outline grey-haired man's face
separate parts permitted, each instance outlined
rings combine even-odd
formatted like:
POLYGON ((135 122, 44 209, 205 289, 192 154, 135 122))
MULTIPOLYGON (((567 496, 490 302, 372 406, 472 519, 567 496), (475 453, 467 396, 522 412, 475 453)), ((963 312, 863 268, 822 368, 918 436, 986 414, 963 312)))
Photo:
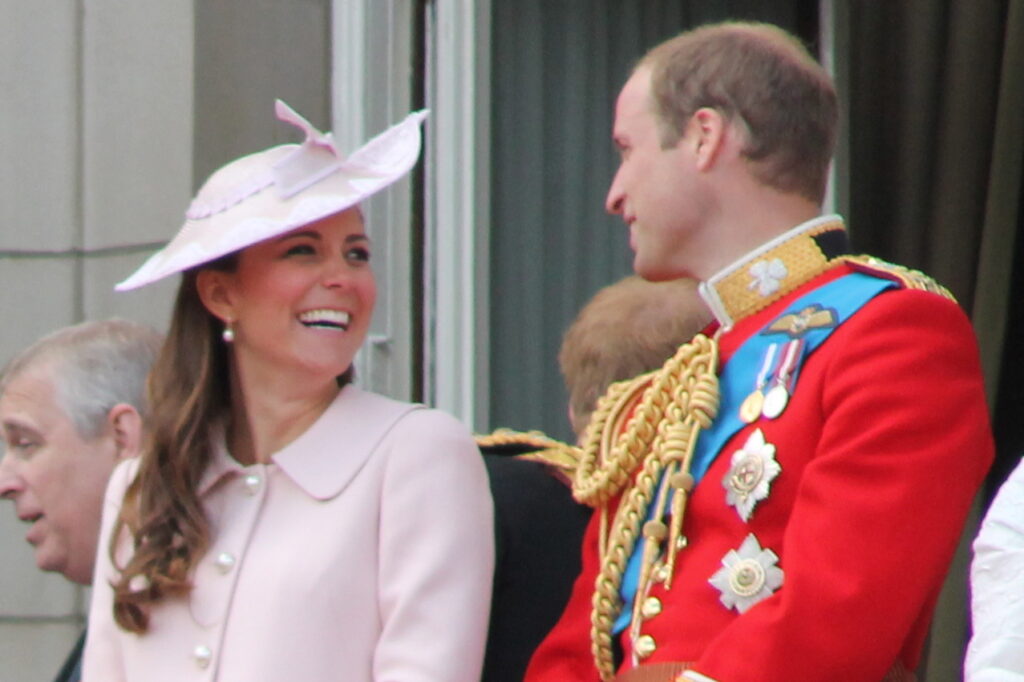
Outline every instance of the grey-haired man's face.
POLYGON ((24 539, 34 547, 37 566, 43 570, 60 572, 70 580, 83 584, 91 582, 99 530, 103 496, 107 480, 117 459, 117 448, 113 435, 106 432, 95 438, 84 438, 59 404, 51 370, 45 364, 41 367, 29 367, 10 380, 0 399, 0 428, 4 445, 3 457, 0 461, 0 496, 12 501, 18 518, 29 525, 24 539))

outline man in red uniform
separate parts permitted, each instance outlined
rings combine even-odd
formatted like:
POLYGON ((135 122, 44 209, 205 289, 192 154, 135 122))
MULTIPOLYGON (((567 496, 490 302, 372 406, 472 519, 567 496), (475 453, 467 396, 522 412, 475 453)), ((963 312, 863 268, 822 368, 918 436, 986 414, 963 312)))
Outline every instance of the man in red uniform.
POLYGON ((943 288, 919 273, 861 256, 850 256, 841 218, 819 215, 836 135, 837 99, 829 76, 791 35, 765 24, 730 23, 700 27, 657 46, 643 58, 617 99, 613 137, 622 159, 607 198, 608 211, 621 215, 629 227, 637 274, 656 281, 688 275, 701 280, 700 294, 716 319, 656 375, 613 387, 596 410, 573 485, 576 498, 596 508, 584 539, 582 569, 565 612, 530 662, 528 682, 590 681, 853 682, 913 680, 936 600, 970 504, 992 458, 992 442, 975 340, 967 318, 943 288))

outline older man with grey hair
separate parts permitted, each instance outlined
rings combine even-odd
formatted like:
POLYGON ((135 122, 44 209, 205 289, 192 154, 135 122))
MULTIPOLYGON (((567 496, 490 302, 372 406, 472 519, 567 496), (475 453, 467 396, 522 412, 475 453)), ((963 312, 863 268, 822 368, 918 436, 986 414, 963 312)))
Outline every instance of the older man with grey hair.
MULTIPOLYGON (((84 585, 91 585, 98 540, 103 497, 108 477, 117 462, 140 452, 145 414, 145 380, 161 344, 161 335, 146 325, 116 319, 78 324, 57 330, 28 347, 9 362, 0 375, 0 433, 5 448, 0 463, 0 497, 13 501, 18 518, 30 525, 25 538, 34 548, 36 563, 40 570, 61 572, 68 580, 84 585)), ((78 682, 82 637, 60 671, 56 682, 78 682)))

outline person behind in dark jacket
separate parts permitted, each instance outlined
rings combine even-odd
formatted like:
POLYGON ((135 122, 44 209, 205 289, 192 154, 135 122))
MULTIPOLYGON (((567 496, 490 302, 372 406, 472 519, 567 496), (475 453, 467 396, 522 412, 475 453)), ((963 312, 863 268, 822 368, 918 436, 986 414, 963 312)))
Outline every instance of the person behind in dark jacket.
MULTIPOLYGON (((578 447, 552 439, 539 432, 522 433, 501 429, 478 439, 488 471, 495 507, 496 565, 489 631, 482 682, 521 682, 532 652, 559 618, 580 568, 580 542, 592 510, 573 501, 569 486, 578 452, 578 447)), ((711 319, 698 300, 695 281, 686 279, 654 284, 633 275, 601 289, 582 309, 564 335, 558 361, 569 395, 569 418, 579 442, 583 437, 592 412, 610 384, 656 370, 711 319)))
MULTIPOLYGON (((0 466, 0 496, 13 502, 16 516, 30 526, 25 539, 33 546, 38 569, 58 572, 74 583, 91 585, 101 519, 102 502, 107 480, 117 461, 138 454, 143 435, 145 380, 162 339, 156 331, 144 325, 116 319, 65 327, 40 339, 12 359, 0 375, 0 421, 4 450, 0 466)), ((69 654, 55 682, 78 682, 84 634, 69 654)))

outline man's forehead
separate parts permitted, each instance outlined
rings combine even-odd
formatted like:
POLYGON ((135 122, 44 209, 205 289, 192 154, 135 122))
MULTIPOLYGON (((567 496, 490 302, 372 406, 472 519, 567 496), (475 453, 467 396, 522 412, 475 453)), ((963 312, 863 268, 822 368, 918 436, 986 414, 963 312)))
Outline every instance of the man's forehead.
POLYGON ((622 123, 628 123, 629 119, 638 116, 650 114, 650 70, 646 67, 640 67, 632 75, 624 85, 616 101, 615 129, 617 131, 622 123))
POLYGON ((43 365, 26 368, 8 381, 0 397, 0 423, 6 432, 9 428, 40 430, 46 428, 64 415, 56 400, 56 393, 49 366, 43 365))

